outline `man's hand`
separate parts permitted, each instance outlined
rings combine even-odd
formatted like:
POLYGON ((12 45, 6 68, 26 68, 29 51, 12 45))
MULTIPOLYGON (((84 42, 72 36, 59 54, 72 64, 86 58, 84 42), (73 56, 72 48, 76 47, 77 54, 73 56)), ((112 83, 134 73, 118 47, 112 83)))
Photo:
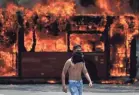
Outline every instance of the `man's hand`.
POLYGON ((93 85, 92 82, 90 82, 89 85, 90 89, 93 85))
POLYGON ((63 92, 67 93, 67 87, 65 86, 63 86, 63 92))

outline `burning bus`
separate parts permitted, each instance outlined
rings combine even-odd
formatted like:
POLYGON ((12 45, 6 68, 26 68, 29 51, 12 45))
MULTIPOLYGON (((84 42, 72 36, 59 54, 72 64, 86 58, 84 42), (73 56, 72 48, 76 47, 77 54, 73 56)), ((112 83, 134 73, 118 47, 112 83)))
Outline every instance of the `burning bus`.
MULTIPOLYGON (((96 7, 92 7, 88 9, 82 7, 78 7, 80 2, 73 2, 73 0, 61 0, 63 1, 55 0, 50 1, 49 2, 45 3, 36 3, 33 8, 27 8, 10 3, 7 7, 0 9, 0 51, 0 77, 17 77, 25 79, 25 78, 40 79, 55 79, 60 80, 62 68, 66 60, 71 57, 72 51, 72 47, 76 44, 81 44, 85 57, 86 65, 91 76, 92 80, 101 80, 108 79, 112 77, 125 77, 129 76, 130 62, 130 44, 132 40, 134 35, 138 34, 139 27, 138 22, 139 20, 137 15, 133 14, 127 14, 123 12, 119 11, 120 6, 121 2, 112 2, 118 6, 114 6, 116 10, 115 12, 121 12, 119 15, 113 12, 109 5, 111 2, 103 0, 96 0, 95 4, 99 7, 99 11, 96 7), (95 8, 95 12, 93 8, 95 8)), ((84 6, 88 8, 86 4, 80 3, 84 6)))

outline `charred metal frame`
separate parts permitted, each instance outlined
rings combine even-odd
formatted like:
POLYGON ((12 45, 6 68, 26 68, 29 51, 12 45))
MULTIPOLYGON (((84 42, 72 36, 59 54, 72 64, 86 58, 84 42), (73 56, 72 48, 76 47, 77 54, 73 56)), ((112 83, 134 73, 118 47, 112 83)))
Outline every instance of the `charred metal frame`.
MULTIPOLYGON (((109 35, 109 33, 110 27, 113 22, 114 17, 110 16, 107 16, 107 21, 106 23, 104 32, 97 31, 93 30, 95 31, 80 31, 82 32, 78 31, 72 31, 71 28, 69 21, 66 28, 67 32, 67 48, 68 46, 67 51, 70 52, 71 52, 70 47, 70 35, 75 33, 78 34, 83 34, 81 33, 88 34, 102 34, 104 37, 105 49, 104 53, 105 57, 108 57, 104 59, 106 59, 106 62, 104 63, 107 63, 107 78, 109 78, 110 74, 110 45, 109 38, 110 40, 109 35)), ((17 64, 18 68, 17 67, 18 71, 18 76, 21 80, 22 78, 22 67, 21 63, 22 57, 22 52, 25 52, 26 50, 24 46, 24 27, 23 23, 24 19, 23 20, 21 12, 17 12, 18 23, 19 25, 18 40, 18 57, 17 55, 18 60, 17 64)), ((84 16, 79 16, 82 17, 86 17, 84 16)), ((94 19, 97 19, 95 16, 94 19)), ((97 22, 97 21, 98 20, 94 21, 97 22)), ((99 17, 101 16, 96 16, 99 17)), ((35 38, 34 41, 35 43, 35 38)))
POLYGON ((107 21, 104 32, 105 42, 105 55, 107 56, 106 60, 107 66, 107 73, 108 77, 107 75, 108 79, 110 76, 110 40, 109 33, 111 25, 113 22, 114 17, 112 17, 108 16, 107 19, 107 21))
MULTIPOLYGON (((104 42, 105 46, 103 47, 105 47, 104 54, 106 58, 105 57, 106 61, 105 59, 106 62, 104 63, 107 63, 107 78, 111 77, 110 76, 110 40, 109 33, 111 25, 112 24, 115 17, 109 16, 107 16, 107 21, 105 27, 104 32, 98 31, 97 30, 91 31, 72 31, 71 28, 70 24, 68 22, 67 28, 68 32, 67 30, 67 42, 68 50, 66 51, 71 52, 70 47, 70 35, 73 34, 102 34, 104 37, 104 42)), ((80 16, 83 18, 87 18, 87 16, 80 16)), ((93 17, 96 19, 101 16, 97 16, 99 17, 93 17)))

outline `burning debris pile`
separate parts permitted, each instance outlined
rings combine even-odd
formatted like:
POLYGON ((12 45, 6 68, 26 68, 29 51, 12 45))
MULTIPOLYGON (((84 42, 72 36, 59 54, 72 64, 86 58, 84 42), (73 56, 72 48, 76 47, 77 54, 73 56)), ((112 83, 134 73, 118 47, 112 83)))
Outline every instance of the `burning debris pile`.
POLYGON ((67 52, 67 40, 66 36, 69 28, 66 28, 70 23, 72 31, 77 31, 79 30, 83 32, 88 31, 100 31, 102 34, 95 34, 89 35, 84 33, 79 35, 75 34, 71 35, 70 44, 70 49, 75 44, 81 44, 84 52, 96 52, 99 48, 99 51, 104 52, 104 44, 103 39, 105 38, 103 34, 104 30, 105 30, 105 26, 107 21, 107 16, 114 16, 115 18, 110 28, 109 34, 110 38, 109 37, 110 43, 110 52, 111 58, 110 56, 111 66, 111 76, 127 76, 127 68, 129 68, 129 64, 130 62, 129 58, 130 54, 130 43, 134 35, 138 34, 139 27, 138 22, 139 22, 138 15, 132 13, 134 12, 127 1, 130 1, 128 0, 75 0, 77 1, 71 0, 35 0, 36 2, 31 8, 25 4, 24 6, 21 1, 19 2, 18 0, 17 5, 10 3, 5 7, 0 8, 0 69, 0 76, 13 76, 17 75, 16 68, 16 54, 18 51, 17 45, 18 41, 18 32, 22 25, 23 26, 24 32, 24 46, 27 51, 31 51, 33 45, 35 46, 34 51, 37 52, 67 52), (73 18, 79 18, 82 16, 86 16, 91 18, 89 19, 95 18, 96 21, 93 20, 89 22, 84 18, 78 23, 74 22, 73 18), (23 17, 18 16, 18 12, 23 17), (23 25, 19 22, 19 18, 23 24, 23 25), (93 45, 97 45, 95 50, 93 45), (121 8, 122 5, 125 8, 121 8), (117 6, 112 6, 114 4, 117 6), (91 4, 87 2, 93 3, 91 4), (100 23, 93 23, 98 22, 100 23), (86 1, 86 3, 83 2, 86 1))

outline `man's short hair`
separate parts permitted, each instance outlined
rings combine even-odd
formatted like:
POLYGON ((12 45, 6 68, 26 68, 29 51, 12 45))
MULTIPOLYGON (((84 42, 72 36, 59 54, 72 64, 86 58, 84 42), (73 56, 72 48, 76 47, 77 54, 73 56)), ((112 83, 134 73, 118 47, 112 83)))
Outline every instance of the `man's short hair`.
POLYGON ((73 50, 76 50, 77 48, 81 48, 81 45, 75 45, 73 48, 73 50))

